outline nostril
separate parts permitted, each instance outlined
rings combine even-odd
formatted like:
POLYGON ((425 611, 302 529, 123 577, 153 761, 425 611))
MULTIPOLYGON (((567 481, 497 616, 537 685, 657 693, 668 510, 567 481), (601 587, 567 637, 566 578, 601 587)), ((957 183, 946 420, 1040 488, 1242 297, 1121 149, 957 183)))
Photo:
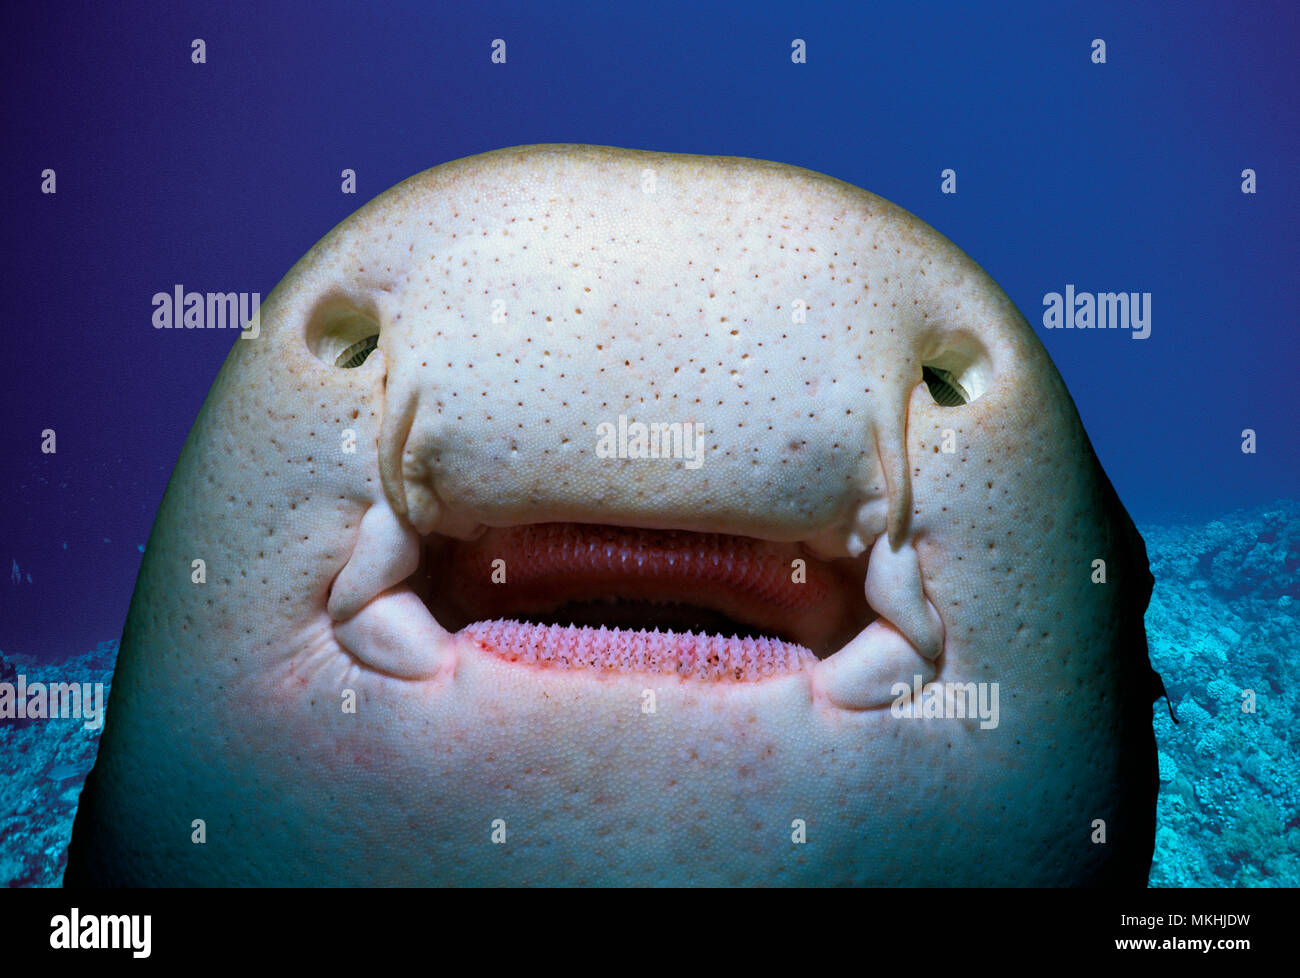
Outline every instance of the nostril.
POLYGON ((346 348, 335 360, 335 366, 344 369, 351 369, 360 366, 377 347, 378 339, 378 334, 376 333, 361 340, 346 348))
POLYGON ((950 407, 967 404, 973 399, 951 372, 928 365, 923 365, 923 379, 927 386, 934 401, 941 406, 950 407))
POLYGON ((308 347, 314 356, 324 363, 339 369, 354 369, 361 366, 377 347, 381 327, 376 315, 348 297, 339 295, 330 295, 318 302, 308 319, 304 337, 308 347))
POLYGON ((956 407, 972 403, 989 389, 992 373, 992 365, 988 352, 978 340, 964 332, 945 335, 939 342, 937 350, 922 356, 922 378, 936 404, 945 407, 956 407))

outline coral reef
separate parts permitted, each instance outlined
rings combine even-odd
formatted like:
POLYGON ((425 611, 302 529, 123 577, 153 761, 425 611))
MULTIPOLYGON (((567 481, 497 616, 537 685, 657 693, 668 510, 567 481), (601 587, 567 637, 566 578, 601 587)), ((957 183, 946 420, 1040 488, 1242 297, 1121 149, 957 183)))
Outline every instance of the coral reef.
MULTIPOLYGON (((81 787, 94 762, 102 726, 87 728, 85 719, 71 717, 58 719, 0 718, 0 797, 5 800, 0 812, 0 882, 8 886, 55 886, 60 884, 81 787)), ((55 665, 37 663, 0 653, 0 682, 16 683, 21 674, 27 683, 102 683, 105 704, 118 644, 106 641, 90 652, 55 665)))
POLYGON ((1141 526, 1157 583, 1146 619, 1152 663, 1162 675, 1179 722, 1174 724, 1164 703, 1155 704, 1154 725, 1161 755, 1156 852, 1150 879, 1151 886, 1300 886, 1300 758, 1292 731, 1300 709, 1300 668, 1293 653, 1300 597, 1300 503, 1288 501, 1219 518, 1205 525, 1141 526))

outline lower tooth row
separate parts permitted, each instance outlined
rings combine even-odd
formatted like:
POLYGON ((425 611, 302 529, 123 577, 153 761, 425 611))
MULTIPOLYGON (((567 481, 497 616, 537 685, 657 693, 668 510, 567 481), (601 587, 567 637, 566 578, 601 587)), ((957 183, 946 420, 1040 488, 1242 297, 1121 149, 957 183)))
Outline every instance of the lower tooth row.
POLYGON ((721 682, 749 682, 800 671, 816 659, 806 648, 776 639, 760 638, 730 638, 694 632, 675 633, 670 631, 527 625, 514 621, 475 622, 460 632, 480 646, 513 661, 556 668, 672 675, 687 679, 721 682))

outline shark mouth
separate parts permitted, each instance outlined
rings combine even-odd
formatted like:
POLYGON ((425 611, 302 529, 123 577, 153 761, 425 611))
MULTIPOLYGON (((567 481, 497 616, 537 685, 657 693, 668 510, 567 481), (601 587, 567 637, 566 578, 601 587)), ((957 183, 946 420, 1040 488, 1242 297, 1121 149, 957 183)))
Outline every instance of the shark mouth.
POLYGON ((718 533, 574 523, 544 523, 485 529, 467 541, 433 532, 422 537, 381 500, 365 513, 351 557, 332 583, 326 606, 338 644, 364 665, 397 678, 423 680, 453 673, 459 655, 475 650, 521 666, 566 673, 674 675, 682 680, 741 685, 798 674, 811 676, 813 689, 838 706, 858 710, 889 704, 893 684, 933 679, 943 644, 942 620, 924 593, 917 553, 910 540, 892 544, 884 532, 858 557, 821 558, 809 545, 718 533))
POLYGON ((676 674, 684 678, 748 681, 796 671, 830 655, 875 618, 863 594, 861 560, 822 561, 800 545, 724 534, 568 523, 547 523, 490 529, 473 541, 443 540, 425 544, 421 573, 413 586, 442 625, 509 660, 561 668, 676 674))

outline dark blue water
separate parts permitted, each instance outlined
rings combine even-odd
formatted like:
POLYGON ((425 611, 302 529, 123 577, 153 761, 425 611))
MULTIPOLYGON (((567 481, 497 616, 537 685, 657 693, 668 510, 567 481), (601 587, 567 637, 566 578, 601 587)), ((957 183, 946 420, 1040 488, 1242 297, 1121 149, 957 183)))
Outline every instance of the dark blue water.
MULTIPOLYGON (((1190 542, 1223 514, 1300 496, 1300 466, 1289 380, 1296 358, 1297 103, 1300 8, 1282 1, 1231 9, 1207 2, 1172 5, 878 5, 746 4, 742 13, 675 3, 635 5, 412 4, 373 9, 318 2, 301 12, 227 3, 203 13, 160 2, 120 11, 50 3, 10 12, 4 74, 6 315, 2 442, 6 515, 0 558, 0 650, 53 663, 119 635, 146 535, 182 442, 234 337, 229 331, 162 331, 151 328, 151 296, 170 287, 267 293, 311 244, 364 202, 410 174, 451 159, 515 143, 576 142, 771 159, 819 170, 866 188, 914 212, 968 251, 1037 324, 1045 293, 1065 290, 1151 292, 1152 332, 1037 330, 1067 382, 1103 465, 1141 528, 1179 523, 1190 542), (358 172, 358 194, 339 193, 341 169, 358 172), (490 63, 492 39, 506 39, 507 64, 490 63), (939 192, 944 168, 957 171, 957 195, 939 192), (39 193, 44 169, 57 171, 57 195, 39 193), (807 41, 807 64, 790 62, 792 39, 807 41), (1107 41, 1107 64, 1091 63, 1092 39, 1107 41), (191 64, 192 39, 206 41, 207 64, 191 64), (1244 168, 1257 172, 1258 193, 1240 192, 1244 168), (56 431, 57 454, 39 451, 43 430, 56 431), (1256 432, 1257 452, 1242 453, 1242 430, 1256 432)), ((1293 794, 1272 797, 1284 847, 1295 817, 1293 794)), ((1166 575, 1170 607, 1185 607, 1190 578, 1166 575)))

